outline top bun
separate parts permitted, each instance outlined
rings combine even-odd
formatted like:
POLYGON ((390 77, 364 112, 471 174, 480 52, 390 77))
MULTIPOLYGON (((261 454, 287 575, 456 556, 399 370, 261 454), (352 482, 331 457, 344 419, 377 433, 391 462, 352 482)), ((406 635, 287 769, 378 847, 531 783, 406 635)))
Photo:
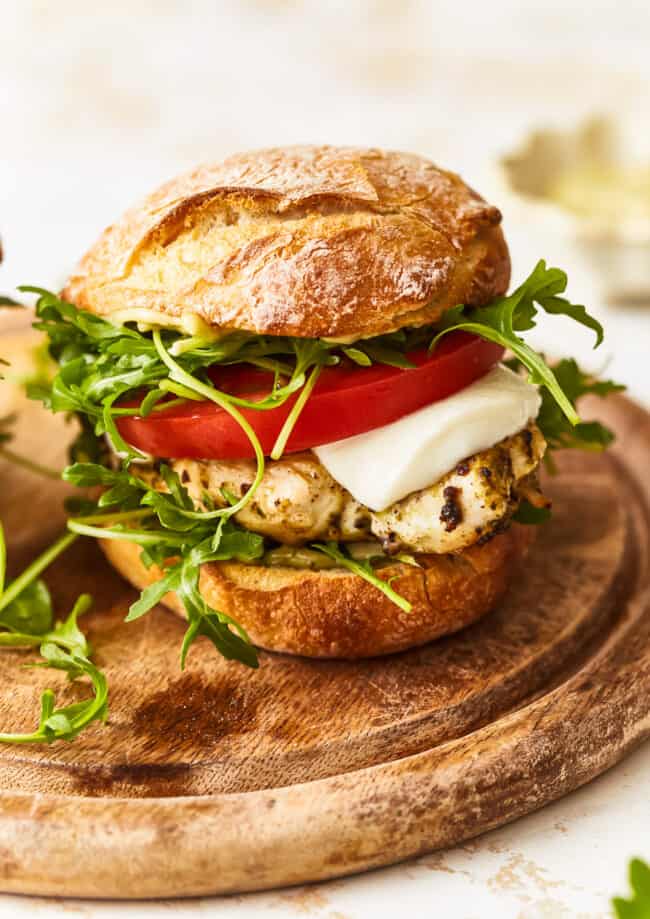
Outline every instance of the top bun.
POLYGON ((236 155, 220 163, 203 166, 165 184, 107 229, 86 255, 64 289, 64 296, 79 307, 121 322, 136 319, 191 328, 198 318, 216 328, 301 337, 362 338, 436 321, 445 310, 462 303, 479 307, 506 291, 510 276, 509 254, 500 226, 501 212, 486 203, 456 175, 440 169, 424 158, 411 154, 341 147, 293 146, 236 155))

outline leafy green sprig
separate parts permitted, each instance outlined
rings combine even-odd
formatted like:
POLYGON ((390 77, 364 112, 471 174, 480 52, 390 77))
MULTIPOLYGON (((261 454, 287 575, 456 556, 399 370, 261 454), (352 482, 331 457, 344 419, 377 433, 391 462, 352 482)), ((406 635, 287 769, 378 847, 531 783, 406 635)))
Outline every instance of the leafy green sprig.
POLYGON ((596 338, 594 347, 598 347, 604 338, 601 324, 581 305, 574 304, 560 295, 565 291, 567 284, 567 274, 558 268, 547 268, 546 263, 540 259, 529 277, 509 296, 498 298, 481 309, 468 311, 466 307, 460 306, 447 312, 442 321, 443 327, 434 337, 430 347, 435 346, 442 337, 452 331, 459 330, 470 332, 508 348, 527 370, 530 382, 543 387, 572 426, 579 424, 580 418, 569 394, 564 389, 562 383, 541 354, 535 351, 524 341, 519 333, 535 328, 539 308, 552 315, 564 315, 594 331, 596 338))
MULTIPOLYGON (((181 647, 181 667, 185 662, 188 650, 199 635, 205 635, 225 657, 236 659, 251 666, 257 666, 257 655, 242 627, 229 616, 208 607, 199 590, 200 569, 204 563, 232 559, 245 563, 260 561, 265 552, 264 537, 237 526, 229 513, 240 504, 234 497, 229 507, 203 512, 196 511, 187 490, 173 470, 162 464, 159 471, 168 491, 162 491, 124 469, 111 470, 99 464, 76 464, 65 470, 64 479, 80 487, 102 487, 104 491, 89 514, 71 518, 67 524, 74 533, 104 539, 122 539, 141 545, 143 562, 148 566, 156 564, 162 568, 163 576, 145 589, 129 610, 127 621, 132 621, 147 613, 169 592, 177 592, 188 614, 189 625, 181 647)), ((410 611, 411 605, 374 571, 370 559, 359 560, 352 558, 335 542, 313 545, 317 550, 378 588, 403 610, 410 611)), ((400 556, 398 560, 414 564, 409 558, 400 556)))
POLYGON ((90 659, 91 649, 85 636, 79 627, 77 620, 89 607, 92 601, 88 595, 80 596, 66 619, 55 624, 51 598, 46 585, 38 576, 78 538, 70 533, 60 538, 5 588, 7 553, 3 529, 0 524, 0 647, 21 648, 38 647, 42 661, 31 665, 64 671, 72 682, 86 676, 92 685, 93 695, 88 699, 57 708, 55 693, 49 689, 42 694, 39 722, 35 730, 27 733, 0 732, 0 743, 22 744, 33 743, 49 743, 59 740, 72 740, 86 727, 95 721, 106 721, 108 709, 108 689, 105 676, 90 659))
MULTIPOLYGON (((101 318, 80 310, 42 288, 22 287, 23 291, 38 294, 35 327, 48 334, 52 356, 60 363, 60 369, 51 386, 33 385, 29 388, 30 395, 43 401, 50 410, 77 413, 89 418, 97 437, 109 433, 116 448, 128 459, 140 455, 119 436, 115 421, 121 416, 146 415, 170 408, 169 395, 174 394, 178 400, 211 399, 228 411, 244 407, 261 411, 277 408, 307 385, 310 370, 339 361, 331 346, 321 340, 260 336, 235 332, 217 340, 183 336, 179 333, 156 331, 151 334, 126 326, 115 326, 101 318), (234 363, 247 363, 274 373, 273 384, 264 398, 253 401, 216 389, 206 369, 234 363), (137 398, 140 404, 133 407, 116 406, 117 402, 137 398)), ((285 446, 290 432, 288 427, 280 436, 285 446)), ((277 446, 271 453, 277 459, 281 451, 277 446)), ((298 420, 294 405, 292 421, 298 420)))
MULTIPOLYGON (((599 421, 581 421, 573 426, 547 389, 541 388, 542 403, 536 422, 548 444, 544 459, 548 472, 555 473, 554 450, 570 448, 592 451, 603 451, 616 439, 614 433, 599 421)), ((592 394, 602 397, 625 390, 625 386, 610 380, 600 380, 581 370, 575 359, 563 359, 553 366, 554 375, 573 407, 577 410, 577 402, 585 395, 592 394)), ((524 498, 513 517, 516 522, 531 525, 543 524, 551 518, 550 507, 535 507, 524 498)), ((518 357, 505 361, 511 369, 519 373, 524 369, 518 357)))
POLYGON ((630 899, 616 897, 611 901, 618 919, 650 919, 650 867, 641 859, 633 858, 629 866, 629 878, 632 895, 630 899))
MULTIPOLYGON (((208 637, 223 656, 256 667, 259 659, 245 631, 232 617, 207 605, 199 590, 200 567, 206 563, 231 559, 250 561, 264 554, 263 538, 234 526, 229 519, 251 499, 264 474, 264 454, 252 427, 229 398, 184 368, 170 353, 159 331, 154 331, 152 340, 157 355, 168 374, 169 389, 200 396, 213 401, 229 413, 243 428, 252 444, 257 460, 256 476, 247 494, 233 504, 209 511, 198 511, 175 472, 164 466, 162 472, 169 494, 148 487, 142 480, 131 476, 125 468, 116 474, 99 465, 71 466, 63 476, 78 485, 112 486, 101 497, 97 508, 149 506, 152 512, 134 510, 128 521, 124 517, 116 523, 114 514, 109 514, 109 520, 69 520, 69 526, 74 532, 99 538, 124 539, 139 544, 143 550, 143 562, 149 566, 156 562, 164 568, 163 577, 146 589, 129 611, 128 621, 139 618, 159 602, 166 593, 174 591, 183 603, 188 619, 188 627, 181 647, 181 667, 193 642, 201 635, 208 637), (152 515, 157 518, 156 525, 133 527, 134 522, 143 523, 152 515)), ((301 374, 303 362, 299 359, 297 365, 301 374)))
MULTIPOLYGON (((583 450, 598 451, 606 449, 613 441, 616 435, 599 421, 581 421, 574 425, 569 424, 556 403, 549 395, 547 391, 542 390, 542 403, 537 421, 551 450, 574 448, 583 450)), ((573 406, 585 395, 593 395, 605 397, 611 394, 624 391, 626 387, 609 379, 601 380, 582 370, 574 359, 564 359, 554 365, 554 375, 573 406)))
MULTIPOLYGON (((373 569, 370 559, 358 560, 352 558, 346 553, 341 548, 336 542, 329 542, 312 544, 312 548, 319 551, 337 563, 339 567, 344 568, 366 581, 378 589, 386 596, 399 608, 405 612, 411 612, 412 604, 394 590, 389 582, 379 577, 373 569)), ((413 561, 407 561, 407 556, 402 556, 400 560, 413 565, 413 561)))
MULTIPOLYGON (((542 402, 536 422, 543 434, 548 446, 546 461, 549 471, 554 471, 552 452, 561 449, 578 449, 597 452, 606 449, 615 439, 614 433, 602 423, 594 420, 580 421, 574 426, 546 388, 540 390, 542 402)), ((600 379, 582 370, 574 359, 563 359, 553 365, 553 370, 555 377, 573 408, 577 411, 577 405, 581 398, 587 395, 595 395, 602 398, 625 390, 625 386, 608 379, 600 379)), ((506 362, 510 369, 520 373, 525 368, 517 357, 506 362)))
POLYGON ((223 656, 256 667, 257 655, 244 630, 233 618, 208 606, 199 591, 200 568, 207 563, 232 559, 246 563, 260 559, 264 552, 264 538, 235 525, 228 512, 232 507, 202 513, 196 510, 187 490, 175 472, 163 464, 159 469, 168 492, 161 492, 124 468, 113 470, 98 464, 74 464, 64 471, 64 480, 81 487, 100 487, 104 490, 97 502, 86 509, 86 515, 69 518, 68 527, 73 533, 104 539, 121 539, 140 545, 142 562, 148 567, 156 565, 162 569, 162 577, 144 590, 139 598, 130 608, 126 621, 133 621, 148 612, 169 592, 174 591, 184 604, 188 619, 188 627, 180 650, 182 667, 190 647, 199 635, 205 635, 223 656))

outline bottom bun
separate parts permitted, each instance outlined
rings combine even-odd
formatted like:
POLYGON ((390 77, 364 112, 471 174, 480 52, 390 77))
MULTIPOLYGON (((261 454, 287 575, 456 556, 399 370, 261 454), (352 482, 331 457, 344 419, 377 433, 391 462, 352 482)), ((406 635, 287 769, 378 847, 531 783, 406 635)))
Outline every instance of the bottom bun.
MULTIPOLYGON (((304 571, 223 562, 203 565, 199 589, 209 605, 235 618, 245 628, 254 644, 265 649, 318 658, 364 658, 404 650, 456 631, 472 623, 494 607, 504 594, 518 561, 524 556, 533 537, 534 527, 514 526, 482 545, 475 545, 456 555, 419 555, 420 569, 400 563, 381 569, 382 578, 391 578, 394 589, 413 604, 408 614, 394 605, 383 593, 356 575, 342 570, 304 571)), ((140 560, 140 548, 134 543, 107 539, 101 546, 112 565, 140 590, 161 577, 159 568, 146 569, 140 560)), ((175 593, 165 595, 162 603, 183 617, 183 606, 175 593)))

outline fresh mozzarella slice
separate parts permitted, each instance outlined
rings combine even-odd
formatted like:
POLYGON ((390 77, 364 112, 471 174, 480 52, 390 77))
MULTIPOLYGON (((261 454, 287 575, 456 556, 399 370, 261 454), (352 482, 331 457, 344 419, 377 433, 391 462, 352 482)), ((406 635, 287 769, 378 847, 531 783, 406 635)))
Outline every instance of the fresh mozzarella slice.
POLYGON ((536 387, 502 365, 498 365, 482 378, 453 395, 410 414, 390 424, 344 440, 314 448, 314 453, 333 478, 353 495, 357 501, 375 511, 381 511, 411 493, 432 485, 462 460, 497 443, 520 430, 539 413, 541 399, 536 387))

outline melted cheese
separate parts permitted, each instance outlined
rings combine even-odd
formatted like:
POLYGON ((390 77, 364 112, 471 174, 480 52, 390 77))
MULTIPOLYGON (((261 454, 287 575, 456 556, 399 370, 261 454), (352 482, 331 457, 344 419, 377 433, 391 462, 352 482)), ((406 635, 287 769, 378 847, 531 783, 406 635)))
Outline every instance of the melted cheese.
POLYGON ((356 500, 374 511, 381 511, 410 494, 432 485, 464 459, 495 444, 519 431, 538 414, 541 402, 537 388, 500 364, 482 378, 454 395, 425 407, 392 423, 372 431, 330 444, 314 448, 314 453, 333 478, 353 495, 356 500))

